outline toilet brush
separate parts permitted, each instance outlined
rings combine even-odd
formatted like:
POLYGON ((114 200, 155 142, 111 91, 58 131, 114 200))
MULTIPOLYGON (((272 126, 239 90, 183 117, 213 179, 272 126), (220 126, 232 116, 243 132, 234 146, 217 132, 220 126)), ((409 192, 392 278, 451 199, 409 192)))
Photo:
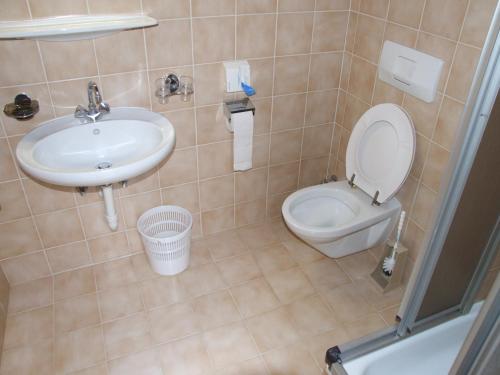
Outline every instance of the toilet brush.
POLYGON ((396 261, 395 257, 399 242, 405 216, 405 211, 402 211, 401 214, 397 230, 396 239, 395 243, 393 247, 390 255, 384 259, 383 266, 383 270, 386 275, 389 276, 391 275, 394 269, 396 261))

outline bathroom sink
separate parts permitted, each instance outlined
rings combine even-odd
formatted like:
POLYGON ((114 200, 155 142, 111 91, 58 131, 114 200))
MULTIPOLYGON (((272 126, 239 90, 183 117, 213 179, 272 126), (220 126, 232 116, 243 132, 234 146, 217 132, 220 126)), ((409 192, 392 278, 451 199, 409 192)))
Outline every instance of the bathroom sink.
POLYGON ((84 123, 72 115, 65 116, 45 122, 24 136, 19 143, 16 150, 17 159, 25 172, 38 179, 53 184, 67 186, 100 186, 130 179, 156 167, 172 150, 175 143, 175 131, 171 123, 162 115, 140 108, 122 107, 124 108, 114 108, 97 122, 84 123))

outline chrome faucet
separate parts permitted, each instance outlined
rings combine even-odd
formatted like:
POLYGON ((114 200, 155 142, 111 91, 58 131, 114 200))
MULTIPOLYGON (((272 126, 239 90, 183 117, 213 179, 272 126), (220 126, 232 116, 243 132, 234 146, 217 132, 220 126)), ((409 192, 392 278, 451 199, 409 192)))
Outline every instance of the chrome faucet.
POLYGON ((84 108, 82 105, 78 105, 75 111, 75 118, 83 118, 92 120, 92 122, 96 122, 102 115, 110 112, 110 107, 107 103, 103 101, 97 85, 94 81, 90 81, 87 88, 88 94, 88 109, 84 108))

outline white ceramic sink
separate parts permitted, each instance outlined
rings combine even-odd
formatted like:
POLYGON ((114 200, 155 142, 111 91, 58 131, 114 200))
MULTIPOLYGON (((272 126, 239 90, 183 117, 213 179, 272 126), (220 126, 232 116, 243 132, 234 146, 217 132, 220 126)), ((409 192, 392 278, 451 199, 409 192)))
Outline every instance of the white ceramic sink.
POLYGON ((45 122, 24 136, 19 143, 16 150, 16 156, 23 170, 30 175, 40 180, 53 184, 67 186, 99 186, 130 179, 156 167, 172 150, 175 143, 175 131, 171 123, 161 115, 144 109, 124 107, 125 108, 112 108, 110 113, 105 115, 95 123, 82 124, 80 119, 76 119, 73 115, 66 116, 45 122))

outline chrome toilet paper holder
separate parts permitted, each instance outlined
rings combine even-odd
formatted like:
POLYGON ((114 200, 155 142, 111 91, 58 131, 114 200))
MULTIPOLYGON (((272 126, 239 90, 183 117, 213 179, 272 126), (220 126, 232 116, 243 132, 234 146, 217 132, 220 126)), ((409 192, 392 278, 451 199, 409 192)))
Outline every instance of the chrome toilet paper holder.
POLYGON ((249 98, 242 98, 244 99, 230 100, 224 102, 224 114, 228 121, 231 122, 231 115, 237 113, 249 111, 252 111, 252 114, 255 115, 255 106, 249 98))

